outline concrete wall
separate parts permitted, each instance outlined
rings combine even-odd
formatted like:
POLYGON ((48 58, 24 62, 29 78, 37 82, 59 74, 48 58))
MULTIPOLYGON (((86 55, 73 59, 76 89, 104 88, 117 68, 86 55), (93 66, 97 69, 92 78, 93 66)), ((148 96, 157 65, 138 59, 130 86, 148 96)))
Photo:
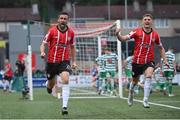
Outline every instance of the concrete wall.
MULTIPOLYGON (((14 71, 15 69, 15 62, 17 59, 17 55, 23 53, 27 53, 27 49, 28 41, 27 34, 28 36, 27 26, 19 25, 11 25, 9 31, 9 51, 10 61, 12 65, 14 71)), ((33 52, 36 56, 36 62, 37 68, 41 68, 44 64, 44 63, 41 59, 39 55, 40 54, 39 49, 40 44, 44 35, 44 30, 42 26, 38 25, 30 25, 31 42, 32 50, 32 54, 33 52)))

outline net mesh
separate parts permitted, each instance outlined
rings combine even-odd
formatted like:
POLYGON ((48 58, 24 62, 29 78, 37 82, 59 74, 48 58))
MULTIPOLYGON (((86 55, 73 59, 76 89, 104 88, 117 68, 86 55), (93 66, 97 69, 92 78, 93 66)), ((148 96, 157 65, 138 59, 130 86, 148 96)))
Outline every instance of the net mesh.
POLYGON ((72 23, 71 25, 75 32, 76 36, 76 44, 77 54, 76 58, 79 66, 79 73, 88 75, 87 74, 91 75, 90 70, 92 67, 96 58, 102 54, 104 48, 108 47, 112 51, 117 53, 117 42, 116 37, 114 33, 115 33, 114 31, 116 26, 115 22, 102 22, 96 23, 98 22, 93 23, 92 22, 88 23, 72 23), (99 42, 100 40, 100 44, 99 42))

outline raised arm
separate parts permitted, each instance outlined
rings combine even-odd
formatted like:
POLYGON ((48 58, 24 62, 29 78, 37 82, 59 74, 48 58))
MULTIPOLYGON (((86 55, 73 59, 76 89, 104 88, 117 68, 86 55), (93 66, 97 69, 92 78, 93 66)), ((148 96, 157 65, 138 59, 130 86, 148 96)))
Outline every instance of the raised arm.
POLYGON ((122 35, 121 32, 122 30, 117 28, 116 31, 116 35, 119 41, 125 41, 129 39, 128 35, 122 35))

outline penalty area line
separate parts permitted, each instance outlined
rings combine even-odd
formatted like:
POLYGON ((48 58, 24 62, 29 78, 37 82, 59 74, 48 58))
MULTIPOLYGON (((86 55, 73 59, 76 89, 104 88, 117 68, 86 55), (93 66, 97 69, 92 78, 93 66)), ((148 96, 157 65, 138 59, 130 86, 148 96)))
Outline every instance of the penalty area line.
MULTIPOLYGON (((180 110, 180 107, 177 107, 169 105, 157 103, 152 102, 148 102, 149 104, 159 106, 165 107, 169 108, 176 109, 180 110)), ((142 100, 134 99, 132 100, 138 102, 142 103, 143 101, 142 100)), ((124 97, 123 97, 122 99, 129 99, 124 97)))
POLYGON ((70 97, 70 99, 105 99, 103 98, 107 99, 112 98, 118 98, 115 96, 93 96, 79 97, 74 97, 76 96, 72 97, 74 96, 70 97))

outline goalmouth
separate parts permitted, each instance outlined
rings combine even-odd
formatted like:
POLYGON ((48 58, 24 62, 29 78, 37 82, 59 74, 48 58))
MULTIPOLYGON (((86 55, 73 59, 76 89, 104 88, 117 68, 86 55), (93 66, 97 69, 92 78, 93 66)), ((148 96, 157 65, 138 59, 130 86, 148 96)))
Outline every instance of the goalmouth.
POLYGON ((118 21, 110 22, 94 22, 76 23, 72 23, 70 24, 72 28, 73 28, 75 32, 76 42, 77 55, 76 56, 78 67, 81 71, 82 72, 81 75, 84 74, 84 75, 91 74, 89 72, 91 69, 95 60, 98 56, 101 56, 104 49, 106 47, 110 48, 111 50, 112 51, 117 54, 118 58, 117 67, 118 90, 118 95, 121 99, 123 96, 123 90, 122 71, 122 62, 121 42, 117 40, 115 33, 116 28, 120 28, 121 26, 120 20, 116 20, 118 21))

